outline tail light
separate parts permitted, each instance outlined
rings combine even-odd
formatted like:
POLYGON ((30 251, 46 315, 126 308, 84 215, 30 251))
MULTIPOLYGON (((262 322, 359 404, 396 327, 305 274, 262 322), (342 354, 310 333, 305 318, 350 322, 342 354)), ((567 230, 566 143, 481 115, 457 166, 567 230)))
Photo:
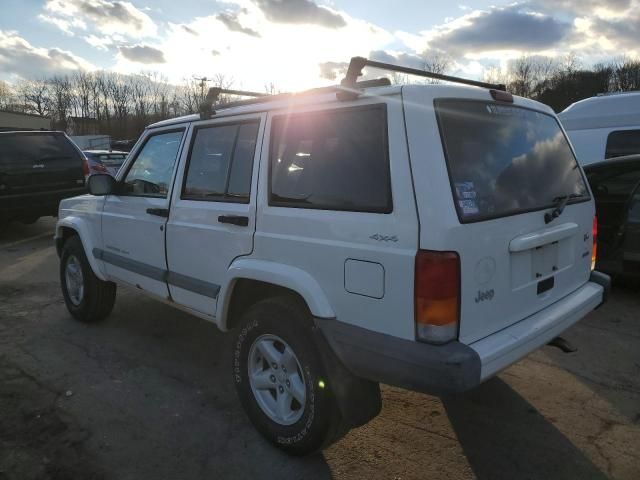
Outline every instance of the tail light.
POLYGON ((594 216, 593 220, 592 231, 592 236, 593 242, 591 260, 591 271, 595 270, 596 261, 597 257, 597 241, 598 231, 597 216, 594 216))
POLYGON ((414 292, 416 335, 418 339, 432 343, 444 343, 456 338, 458 333, 460 302, 460 263, 458 254, 454 252, 441 252, 420 250, 416 255, 414 292))
POLYGON ((108 173, 108 172, 107 168, 103 165, 99 163, 95 163, 91 165, 91 170, 94 170, 95 172, 104 173, 108 173))
POLYGON ((88 161, 86 158, 83 158, 82 161, 82 171, 86 181, 86 179, 87 179, 90 174, 90 171, 88 161))

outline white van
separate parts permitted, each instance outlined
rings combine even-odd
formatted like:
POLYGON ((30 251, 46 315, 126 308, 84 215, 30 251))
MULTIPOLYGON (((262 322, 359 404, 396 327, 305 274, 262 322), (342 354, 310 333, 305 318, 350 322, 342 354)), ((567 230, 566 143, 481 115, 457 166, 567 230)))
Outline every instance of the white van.
POLYGON ((577 158, 580 164, 584 165, 610 158, 635 154, 640 154, 640 92, 607 93, 575 102, 558 115, 565 129, 576 152, 577 158))
POLYGON ((293 454, 309 453, 331 443, 350 428, 365 423, 380 411, 379 382, 434 394, 469 390, 556 337, 606 300, 609 278, 593 270, 595 258, 594 204, 589 186, 553 111, 543 104, 514 96, 493 86, 414 85, 391 86, 388 81, 356 82, 363 66, 379 66, 406 73, 408 69, 355 58, 342 85, 293 95, 279 95, 220 106, 203 105, 202 113, 149 125, 117 175, 91 175, 88 195, 61 202, 56 234, 62 292, 69 312, 81 322, 105 319, 113 307, 117 283, 128 285, 234 332, 231 371, 241 404, 258 430, 279 447, 293 454))

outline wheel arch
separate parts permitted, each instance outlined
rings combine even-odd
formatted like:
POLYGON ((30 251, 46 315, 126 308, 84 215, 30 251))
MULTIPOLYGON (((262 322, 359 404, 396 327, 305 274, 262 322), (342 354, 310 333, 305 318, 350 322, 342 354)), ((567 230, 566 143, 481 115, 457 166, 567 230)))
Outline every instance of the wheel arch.
POLYGON ((83 220, 72 217, 66 217, 59 220, 56 226, 55 235, 56 250, 60 257, 64 243, 71 237, 75 235, 79 237, 88 260, 94 274, 101 280, 106 281, 107 279, 97 259, 94 257, 92 252, 95 245, 89 232, 89 228, 83 220))
POLYGON ((287 295, 300 300, 314 317, 325 318, 335 318, 335 314, 326 295, 318 283, 310 274, 299 268, 274 262, 248 259, 240 259, 233 263, 229 270, 229 280, 226 287, 220 293, 218 311, 218 326, 224 331, 234 328, 239 317, 250 306, 267 297, 282 295, 287 295))

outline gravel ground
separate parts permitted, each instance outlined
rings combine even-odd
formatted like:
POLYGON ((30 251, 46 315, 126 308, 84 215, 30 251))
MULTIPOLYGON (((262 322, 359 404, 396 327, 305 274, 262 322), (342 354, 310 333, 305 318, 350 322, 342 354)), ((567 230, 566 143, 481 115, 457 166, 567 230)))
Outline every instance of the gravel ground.
POLYGON ((0 480, 61 479, 152 479, 253 478, 266 475, 270 478, 408 479, 419 478, 483 479, 639 479, 640 473, 640 288, 632 285, 616 286, 610 302, 564 335, 580 349, 571 355, 546 346, 467 395, 442 399, 384 386, 382 415, 320 454, 306 458, 289 458, 265 443, 252 428, 236 400, 230 374, 230 338, 216 330, 213 325, 141 296, 138 292, 120 288, 114 313, 104 324, 84 325, 70 319, 59 291, 58 261, 51 239, 54 220, 43 219, 30 226, 11 224, 8 231, 0 232, 0 480))

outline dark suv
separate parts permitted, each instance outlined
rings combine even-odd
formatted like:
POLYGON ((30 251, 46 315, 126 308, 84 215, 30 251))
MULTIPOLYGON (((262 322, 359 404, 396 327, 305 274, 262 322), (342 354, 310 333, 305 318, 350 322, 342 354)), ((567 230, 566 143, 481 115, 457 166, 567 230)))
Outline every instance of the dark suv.
POLYGON ((15 220, 30 224, 41 216, 56 215, 60 200, 85 193, 83 169, 83 154, 63 132, 45 131, 12 131, 0 133, 0 223, 15 220))

